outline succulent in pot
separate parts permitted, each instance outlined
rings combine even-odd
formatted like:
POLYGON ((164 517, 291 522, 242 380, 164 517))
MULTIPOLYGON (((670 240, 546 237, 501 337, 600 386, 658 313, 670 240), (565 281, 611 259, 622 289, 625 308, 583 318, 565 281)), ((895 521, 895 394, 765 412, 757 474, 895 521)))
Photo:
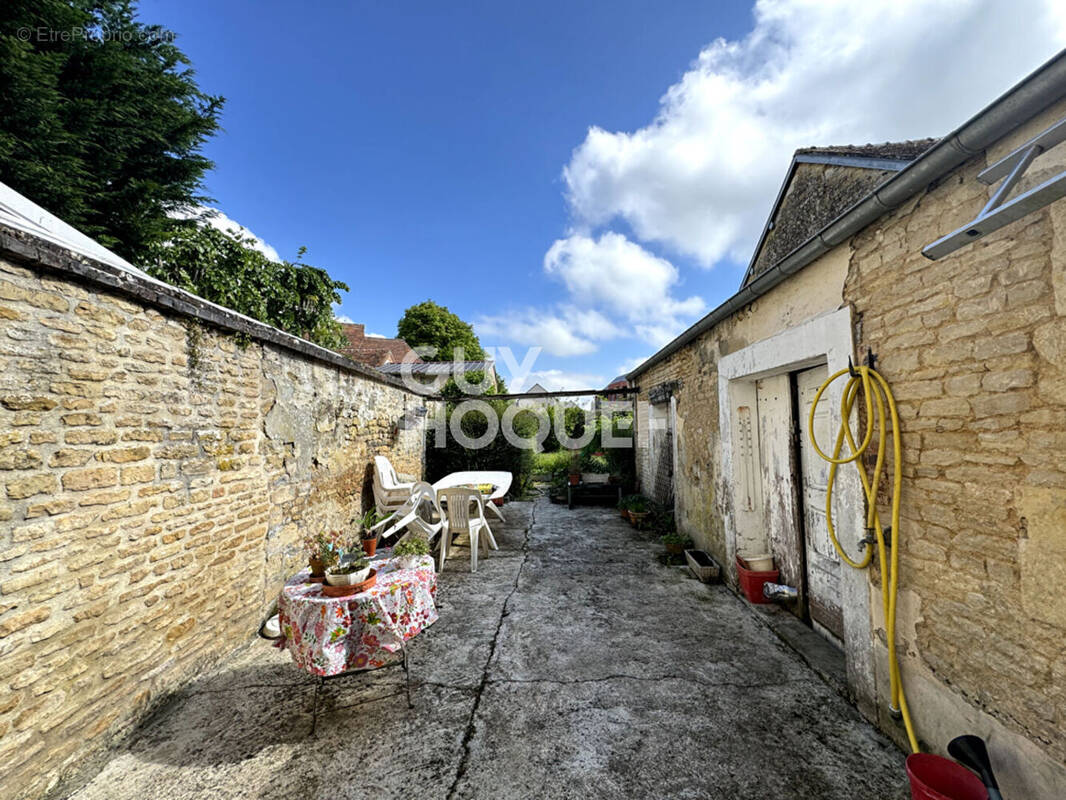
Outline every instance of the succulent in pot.
POLYGON ((376 508, 372 508, 367 511, 359 521, 361 532, 360 536, 362 548, 367 557, 371 557, 375 555, 379 536, 379 532, 371 529, 382 520, 386 519, 391 515, 379 515, 376 508))
POLYGON ((402 569, 412 569, 416 567, 421 557, 429 554, 430 550, 429 542, 422 535, 410 535, 398 543, 393 549, 393 556, 399 560, 402 569))
POLYGON ((332 586, 347 586, 361 583, 367 579, 370 571, 370 564, 368 559, 360 558, 342 565, 337 565, 327 570, 325 578, 327 583, 332 586))

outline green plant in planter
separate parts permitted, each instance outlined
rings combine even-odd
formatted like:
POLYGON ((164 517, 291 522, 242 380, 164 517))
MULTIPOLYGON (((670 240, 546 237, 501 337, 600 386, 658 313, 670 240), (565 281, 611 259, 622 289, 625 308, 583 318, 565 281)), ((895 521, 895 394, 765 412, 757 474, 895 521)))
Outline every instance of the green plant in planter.
POLYGON ((358 521, 361 531, 361 537, 365 539, 376 538, 377 533, 370 533, 371 528, 383 520, 388 518, 392 514, 380 514, 375 507, 371 507, 358 521))
POLYGON ((631 495, 627 498, 628 502, 628 509, 631 513, 638 514, 643 514, 649 512, 649 502, 643 495, 631 495))
POLYGON ((334 531, 330 532, 322 531, 316 535, 306 535, 302 544, 310 561, 319 563, 324 570, 336 564, 339 560, 344 548, 343 536, 341 531, 334 531))
POLYGON ((675 530, 664 534, 659 538, 665 545, 684 549, 692 546, 692 541, 690 537, 675 530))
POLYGON ((618 509, 625 511, 633 511, 637 505, 641 503, 645 499, 640 495, 632 494, 623 496, 618 503, 618 509))
POLYGON ((328 570, 332 574, 351 574, 364 569, 369 566, 370 562, 367 558, 358 558, 344 564, 336 566, 328 570))
POLYGON ((400 557, 406 557, 428 555, 430 552, 430 546, 428 541, 424 537, 417 535, 411 535, 399 542, 393 549, 393 556, 400 557))

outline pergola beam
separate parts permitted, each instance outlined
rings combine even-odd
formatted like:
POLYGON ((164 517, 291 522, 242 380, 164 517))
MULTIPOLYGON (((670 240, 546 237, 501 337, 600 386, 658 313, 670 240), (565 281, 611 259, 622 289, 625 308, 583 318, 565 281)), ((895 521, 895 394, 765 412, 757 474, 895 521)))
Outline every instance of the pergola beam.
POLYGON ((627 387, 629 388, 572 390, 525 393, 515 393, 488 395, 484 395, 485 398, 511 400, 567 397, 622 395, 639 394, 640 387, 627 387))

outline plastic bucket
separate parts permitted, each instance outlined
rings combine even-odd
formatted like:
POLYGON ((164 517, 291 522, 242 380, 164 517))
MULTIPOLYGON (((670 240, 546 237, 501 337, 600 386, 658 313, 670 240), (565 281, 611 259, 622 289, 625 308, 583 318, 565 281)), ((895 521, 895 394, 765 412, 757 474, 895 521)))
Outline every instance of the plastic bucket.
POLYGON ((981 781, 973 772, 951 760, 937 755, 925 753, 918 753, 907 756, 906 769, 910 782, 912 800, 988 800, 987 790, 981 781))
POLYGON ((757 604, 765 604, 770 602, 763 594, 763 584, 767 582, 777 582, 779 575, 779 570, 763 571, 755 571, 745 568, 740 557, 737 557, 736 563, 741 590, 750 603, 757 604))
POLYGON ((752 556, 744 557, 743 560, 746 564, 746 568, 754 572, 766 572, 773 571, 774 567, 774 560, 772 555, 768 554, 761 554, 752 556))

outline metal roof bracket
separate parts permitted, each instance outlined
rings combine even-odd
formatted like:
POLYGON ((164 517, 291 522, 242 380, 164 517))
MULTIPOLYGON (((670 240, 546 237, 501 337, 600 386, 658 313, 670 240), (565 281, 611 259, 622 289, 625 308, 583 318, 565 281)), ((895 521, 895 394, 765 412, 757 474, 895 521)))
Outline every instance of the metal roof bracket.
POLYGON ((1044 131, 978 174, 979 182, 990 185, 1002 178, 1002 183, 985 206, 971 222, 923 248, 922 253, 932 261, 954 252, 964 246, 1004 226, 1044 207, 1066 195, 1066 170, 1006 203, 1005 200, 1037 157, 1066 139, 1066 118, 1044 131))

